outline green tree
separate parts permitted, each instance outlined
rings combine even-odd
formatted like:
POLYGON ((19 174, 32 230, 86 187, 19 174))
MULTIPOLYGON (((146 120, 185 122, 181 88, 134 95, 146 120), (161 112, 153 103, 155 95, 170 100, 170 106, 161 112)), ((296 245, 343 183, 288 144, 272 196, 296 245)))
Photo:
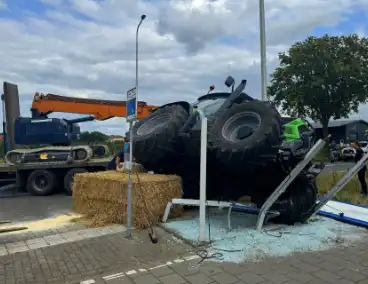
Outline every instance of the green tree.
POLYGON ((359 37, 354 34, 346 36, 330 36, 326 35, 320 38, 310 37, 303 42, 297 42, 290 48, 288 52, 279 54, 280 66, 274 72, 271 78, 271 83, 268 89, 269 95, 274 98, 274 103, 279 106, 289 115, 307 117, 320 122, 323 126, 323 135, 328 136, 328 123, 330 119, 348 118, 350 113, 358 111, 359 104, 367 101, 368 95, 368 39, 359 37))
POLYGON ((86 142, 90 142, 92 143, 96 142, 98 143, 102 143, 107 141, 109 137, 106 135, 102 133, 97 131, 92 131, 94 132, 82 132, 80 137, 80 141, 86 142))

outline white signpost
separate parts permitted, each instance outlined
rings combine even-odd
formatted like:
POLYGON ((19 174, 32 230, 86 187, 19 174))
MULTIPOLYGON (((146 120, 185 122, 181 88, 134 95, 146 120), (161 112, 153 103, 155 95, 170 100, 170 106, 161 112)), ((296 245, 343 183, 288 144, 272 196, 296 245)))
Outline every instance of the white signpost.
POLYGON ((137 117, 137 96, 136 87, 135 87, 127 91, 127 99, 126 106, 127 112, 126 117, 127 121, 130 125, 129 126, 130 131, 129 138, 129 161, 128 165, 124 164, 124 168, 128 168, 128 173, 129 177, 128 182, 128 195, 127 218, 127 226, 128 238, 131 238, 132 234, 132 186, 132 175, 133 153, 133 124, 137 117))

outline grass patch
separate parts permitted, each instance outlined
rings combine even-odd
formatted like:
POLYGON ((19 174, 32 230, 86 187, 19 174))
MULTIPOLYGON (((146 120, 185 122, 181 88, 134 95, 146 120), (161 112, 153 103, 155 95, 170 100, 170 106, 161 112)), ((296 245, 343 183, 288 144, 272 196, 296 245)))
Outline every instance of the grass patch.
MULTIPOLYGON (((356 176, 347 184, 346 184, 344 188, 340 190, 340 192, 332 199, 334 200, 348 202, 355 204, 364 205, 368 205, 368 197, 361 197, 360 193, 361 187, 360 189, 360 184, 357 176, 356 176)), ((318 176, 316 180, 319 196, 322 196, 328 193, 329 190, 345 175, 347 171, 343 171, 339 172, 332 172, 318 176)), ((242 204, 247 205, 252 204, 251 200, 249 196, 243 196, 236 201, 242 204)), ((368 182, 368 175, 366 175, 367 184, 368 182)))
MULTIPOLYGON (((360 184, 357 176, 354 176, 352 180, 347 183, 344 188, 340 190, 340 192, 334 197, 334 201, 335 200, 353 203, 353 204, 368 205, 368 198, 364 197, 361 197, 360 193, 361 187, 360 189, 360 184)), ((320 196, 325 195, 341 178, 345 175, 347 171, 343 171, 339 172, 333 172, 321 175, 317 177, 316 181, 320 196)), ((366 174, 366 179, 368 183, 368 177, 366 174)))

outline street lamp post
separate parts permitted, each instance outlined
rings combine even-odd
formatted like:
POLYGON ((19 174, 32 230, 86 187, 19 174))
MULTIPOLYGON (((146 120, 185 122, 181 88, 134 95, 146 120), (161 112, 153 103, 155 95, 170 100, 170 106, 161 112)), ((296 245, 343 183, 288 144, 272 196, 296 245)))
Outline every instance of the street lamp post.
MULTIPOLYGON (((128 233, 127 237, 130 238, 132 237, 132 201, 133 203, 132 196, 132 189, 133 187, 132 182, 132 178, 133 156, 133 120, 130 124, 129 154, 129 158, 130 164, 129 169, 128 194, 128 198, 127 219, 127 229, 128 233)), ((139 29, 143 21, 146 17, 146 15, 141 15, 141 18, 136 31, 136 73, 135 83, 136 101, 136 105, 135 109, 137 109, 138 95, 138 37, 139 29)))
POLYGON ((259 5, 260 35, 260 44, 261 66, 261 82, 262 100, 265 101, 269 100, 269 98, 267 94, 267 69, 266 48, 266 41, 265 20, 265 11, 264 0, 259 0, 259 5))

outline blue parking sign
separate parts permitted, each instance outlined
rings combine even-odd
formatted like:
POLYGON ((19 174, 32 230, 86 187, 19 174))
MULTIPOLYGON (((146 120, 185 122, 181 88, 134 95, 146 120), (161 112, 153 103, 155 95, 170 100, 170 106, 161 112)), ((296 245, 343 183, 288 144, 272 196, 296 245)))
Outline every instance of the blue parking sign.
POLYGON ((127 111, 127 118, 126 116, 127 122, 131 122, 135 120, 136 120, 137 114, 137 107, 136 92, 136 88, 133 88, 127 91, 127 101, 126 105, 127 111))

